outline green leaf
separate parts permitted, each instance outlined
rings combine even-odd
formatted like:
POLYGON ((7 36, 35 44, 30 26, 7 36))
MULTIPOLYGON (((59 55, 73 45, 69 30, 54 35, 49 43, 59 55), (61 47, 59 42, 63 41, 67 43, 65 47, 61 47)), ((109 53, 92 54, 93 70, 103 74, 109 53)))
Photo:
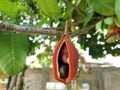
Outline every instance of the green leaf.
POLYGON ((112 25, 114 20, 112 19, 114 18, 109 17, 105 19, 104 18, 104 23, 108 25, 112 25))
POLYGON ((80 2, 78 6, 79 7, 81 11, 85 12, 85 11, 87 7, 87 5, 86 0, 80 0, 80 2))
POLYGON ((55 20, 57 20, 60 16, 60 7, 59 9, 57 0, 33 0, 37 2, 39 6, 42 11, 43 12, 48 16, 54 19, 55 20))
POLYGON ((108 43, 115 43, 116 39, 114 35, 110 36, 106 41, 108 43))
POLYGON ((19 11, 25 9, 23 5, 21 5, 21 2, 17 1, 16 2, 12 2, 9 0, 0 0, 0 11, 1 11, 6 14, 11 18, 13 18, 17 15, 19 11))
MULTIPOLYGON (((65 13, 66 15, 63 17, 66 18, 67 16, 68 19, 72 17, 74 20, 83 20, 85 18, 83 14, 80 14, 84 12, 85 12, 86 9, 85 4, 85 0, 74 0, 74 4, 72 5, 74 5, 79 8, 82 12, 81 13, 78 13, 75 9, 70 6, 67 5, 67 9, 65 13)), ((72 3, 72 1, 70 2, 72 3)))
POLYGON ((104 57, 103 49, 101 48, 104 48, 100 45, 94 45, 96 46, 91 46, 89 49, 89 55, 92 55, 92 58, 96 58, 97 59, 99 57, 104 57))
POLYGON ((97 23, 95 27, 96 30, 101 29, 102 23, 102 21, 101 21, 97 23))
MULTIPOLYGON (((63 19, 68 20, 66 19, 71 19, 72 17, 72 13, 73 15, 74 8, 68 5, 67 4, 66 9, 67 9, 64 14, 63 17, 63 19)), ((74 0, 74 4, 72 5, 78 6, 81 2, 81 0, 74 0)), ((72 0, 69 2, 72 3, 72 0)))
POLYGON ((120 27, 120 20, 116 18, 114 20, 116 26, 119 27, 120 27))
POLYGON ((74 8, 68 7, 67 8, 67 9, 63 15, 63 19, 66 20, 71 18, 72 17, 73 9, 74 8))
MULTIPOLYGON (((89 4, 91 4, 96 12, 102 15, 108 16, 115 15, 115 0, 89 0, 89 4)), ((119 5, 120 5, 120 4, 119 3, 119 5)))
POLYGON ((92 6, 89 6, 86 11, 86 16, 84 26, 86 26, 88 22, 89 22, 92 17, 94 13, 94 10, 92 6))
POLYGON ((120 0, 115 0, 115 12, 118 19, 119 24, 120 22, 120 0))
POLYGON ((0 66, 4 73, 8 74, 9 75, 14 75, 20 72, 24 69, 25 65, 25 60, 28 53, 30 44, 28 38, 28 36, 24 34, 16 34, 11 32, 1 31, 0 34, 0 66))

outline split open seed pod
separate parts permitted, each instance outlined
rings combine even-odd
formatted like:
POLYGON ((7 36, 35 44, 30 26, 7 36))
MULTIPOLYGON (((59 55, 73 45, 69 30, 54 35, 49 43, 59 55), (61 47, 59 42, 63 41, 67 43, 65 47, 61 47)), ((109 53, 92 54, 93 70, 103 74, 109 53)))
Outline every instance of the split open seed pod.
POLYGON ((77 50, 71 42, 70 39, 69 35, 62 35, 61 39, 60 40, 56 46, 53 54, 52 62, 53 66, 53 70, 54 78, 57 80, 66 84, 71 81, 71 80, 75 78, 77 71, 78 65, 78 61, 79 55, 77 50))

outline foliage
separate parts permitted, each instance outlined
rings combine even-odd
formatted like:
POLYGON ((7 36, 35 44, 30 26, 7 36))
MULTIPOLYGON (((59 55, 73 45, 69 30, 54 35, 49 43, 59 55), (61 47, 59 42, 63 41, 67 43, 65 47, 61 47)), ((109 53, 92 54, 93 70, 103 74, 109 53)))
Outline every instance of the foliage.
POLYGON ((115 0, 106 0, 104 1, 104 0, 89 0, 89 4, 95 9, 96 12, 102 15, 105 15, 105 16, 110 16, 115 14, 115 0), (108 5, 110 5, 108 6, 108 5), (110 6, 110 7, 109 7, 110 6))
MULTIPOLYGON (((64 28, 66 20, 68 20, 72 21, 69 28, 71 29, 68 31, 73 33, 77 30, 79 31, 92 25, 95 24, 95 27, 88 30, 84 31, 85 33, 81 35, 78 36, 78 43, 80 44, 80 48, 85 49, 83 50, 89 49, 89 54, 94 58, 103 57, 108 54, 116 55, 120 55, 120 50, 118 46, 120 37, 119 38, 120 28, 120 10, 119 6, 120 4, 120 0, 1 0, 0 3, 0 20, 19 25, 22 25, 31 27, 35 25, 36 26, 43 28, 43 27, 47 28, 51 28, 56 27, 57 30, 60 31, 64 32, 64 28)), ((50 63, 50 59, 52 55, 53 51, 55 45, 52 45, 52 43, 56 43, 59 39, 60 38, 59 36, 37 35, 30 35, 22 34, 11 32, 6 32, 5 30, 1 30, 3 31, 0 31, 0 67, 3 71, 4 72, 10 75, 13 75, 18 73, 24 69, 25 65, 25 59, 27 55, 36 54, 36 49, 38 49, 42 50, 43 47, 45 47, 45 51, 41 53, 37 53, 37 58, 40 59, 40 64, 44 59, 44 62, 49 62, 45 64, 47 65, 50 63), (45 40, 49 40, 49 44, 46 45, 45 40), (31 40, 32 44, 30 42, 31 40)))
POLYGON ((16 74, 22 70, 24 69, 25 65, 25 60, 26 56, 28 53, 30 44, 28 40, 28 36, 24 34, 17 34, 9 32, 1 31, 0 34, 0 47, 2 47, 0 51, 0 65, 2 70, 6 73, 10 75, 12 75, 16 74))

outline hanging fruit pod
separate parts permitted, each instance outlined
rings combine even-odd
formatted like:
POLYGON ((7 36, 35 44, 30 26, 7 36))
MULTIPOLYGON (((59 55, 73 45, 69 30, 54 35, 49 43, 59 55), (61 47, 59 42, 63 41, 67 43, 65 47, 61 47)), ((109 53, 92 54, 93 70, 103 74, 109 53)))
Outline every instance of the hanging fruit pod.
POLYGON ((71 81, 71 80, 75 78, 77 72, 78 64, 78 59, 79 55, 77 50, 71 42, 70 39, 69 35, 64 35, 66 34, 62 35, 62 37, 55 48, 53 55, 52 62, 53 66, 53 70, 54 78, 57 80, 66 84, 71 81))

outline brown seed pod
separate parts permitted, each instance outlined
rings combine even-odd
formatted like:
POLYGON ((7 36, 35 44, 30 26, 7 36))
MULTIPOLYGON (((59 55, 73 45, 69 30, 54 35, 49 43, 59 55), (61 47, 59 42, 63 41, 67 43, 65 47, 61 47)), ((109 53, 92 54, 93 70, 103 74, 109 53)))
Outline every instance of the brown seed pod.
POLYGON ((63 35, 62 37, 55 48, 53 55, 52 61, 53 67, 53 72, 55 79, 62 82, 66 84, 67 83, 71 81, 71 80, 75 78, 77 71, 78 65, 78 61, 79 55, 77 50, 71 42, 70 39, 69 35, 63 35))

